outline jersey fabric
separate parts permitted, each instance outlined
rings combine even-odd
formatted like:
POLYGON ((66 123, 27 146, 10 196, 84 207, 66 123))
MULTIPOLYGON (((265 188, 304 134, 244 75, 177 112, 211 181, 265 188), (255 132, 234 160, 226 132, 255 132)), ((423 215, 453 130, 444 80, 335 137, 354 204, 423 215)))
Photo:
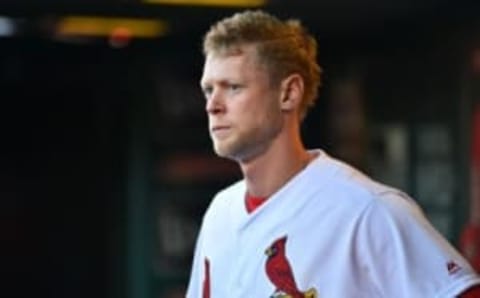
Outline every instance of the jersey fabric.
POLYGON ((404 193, 376 182, 349 166, 329 156, 321 150, 315 150, 311 152, 317 156, 307 167, 291 179, 265 202, 251 213, 247 212, 245 205, 246 183, 242 180, 218 193, 213 200, 204 216, 197 242, 187 294, 187 298, 218 298, 321 297, 394 297, 399 298, 454 297, 476 284, 480 284, 480 280, 465 260, 431 225, 415 202, 404 193))

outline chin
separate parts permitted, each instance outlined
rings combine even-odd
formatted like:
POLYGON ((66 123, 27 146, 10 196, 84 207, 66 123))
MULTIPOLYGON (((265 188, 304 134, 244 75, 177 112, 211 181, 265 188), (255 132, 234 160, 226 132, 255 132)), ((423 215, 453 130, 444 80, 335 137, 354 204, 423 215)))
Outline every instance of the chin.
POLYGON ((232 154, 231 154, 230 150, 227 150, 229 149, 224 147, 226 146, 222 146, 215 144, 214 145, 214 150, 215 152, 219 157, 228 158, 230 159, 232 154))
POLYGON ((218 144, 214 144, 214 150, 217 156, 218 155, 220 157, 230 159, 236 161, 237 161, 241 158, 238 157, 242 155, 239 151, 240 150, 234 150, 237 148, 231 148, 234 146, 225 146, 227 145, 222 146, 218 144))
POLYGON ((234 148, 221 148, 215 147, 215 151, 218 156, 224 158, 229 159, 231 160, 239 163, 246 162, 256 157, 259 154, 255 154, 255 151, 243 150, 231 150, 234 148))

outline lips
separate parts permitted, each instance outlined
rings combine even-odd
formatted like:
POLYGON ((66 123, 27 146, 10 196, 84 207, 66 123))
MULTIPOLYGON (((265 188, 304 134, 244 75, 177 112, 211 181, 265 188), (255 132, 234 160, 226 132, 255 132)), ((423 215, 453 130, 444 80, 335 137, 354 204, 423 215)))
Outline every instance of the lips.
POLYGON ((231 129, 230 128, 229 126, 220 125, 216 125, 218 126, 213 126, 210 131, 212 135, 218 137, 225 136, 227 132, 231 129))
POLYGON ((220 130, 228 129, 230 127, 223 125, 219 125, 217 126, 213 126, 211 129, 212 132, 220 130))

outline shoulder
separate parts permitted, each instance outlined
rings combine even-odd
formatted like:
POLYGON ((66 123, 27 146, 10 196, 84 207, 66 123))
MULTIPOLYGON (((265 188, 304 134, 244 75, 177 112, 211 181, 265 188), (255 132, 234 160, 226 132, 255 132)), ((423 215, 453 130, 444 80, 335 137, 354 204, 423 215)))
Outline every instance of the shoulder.
POLYGON ((240 180, 223 189, 216 194, 209 205, 204 216, 204 221, 209 218, 216 217, 220 214, 225 214, 226 210, 230 209, 232 205, 239 202, 243 200, 245 193, 245 185, 244 180, 240 180))
POLYGON ((245 193, 245 184, 244 180, 240 180, 236 182, 219 191, 214 197, 210 206, 211 207, 215 206, 219 204, 225 204, 237 199, 240 197, 244 197, 245 193))
POLYGON ((358 207, 358 204, 365 206, 385 206, 386 209, 403 207, 406 205, 415 208, 416 204, 409 196, 402 191, 393 187, 384 184, 371 178, 371 177, 346 163, 326 155, 323 168, 328 167, 331 174, 325 189, 339 199, 349 200, 347 202, 358 207))

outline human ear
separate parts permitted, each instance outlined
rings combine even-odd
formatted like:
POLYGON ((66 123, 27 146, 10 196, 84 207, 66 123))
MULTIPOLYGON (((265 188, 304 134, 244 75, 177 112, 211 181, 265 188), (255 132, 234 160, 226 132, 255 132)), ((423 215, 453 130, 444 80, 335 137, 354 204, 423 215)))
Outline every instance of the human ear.
POLYGON ((304 81, 300 74, 295 73, 288 76, 282 80, 281 87, 280 101, 280 106, 283 111, 290 111, 298 108, 301 102, 303 96, 304 90, 304 81))

